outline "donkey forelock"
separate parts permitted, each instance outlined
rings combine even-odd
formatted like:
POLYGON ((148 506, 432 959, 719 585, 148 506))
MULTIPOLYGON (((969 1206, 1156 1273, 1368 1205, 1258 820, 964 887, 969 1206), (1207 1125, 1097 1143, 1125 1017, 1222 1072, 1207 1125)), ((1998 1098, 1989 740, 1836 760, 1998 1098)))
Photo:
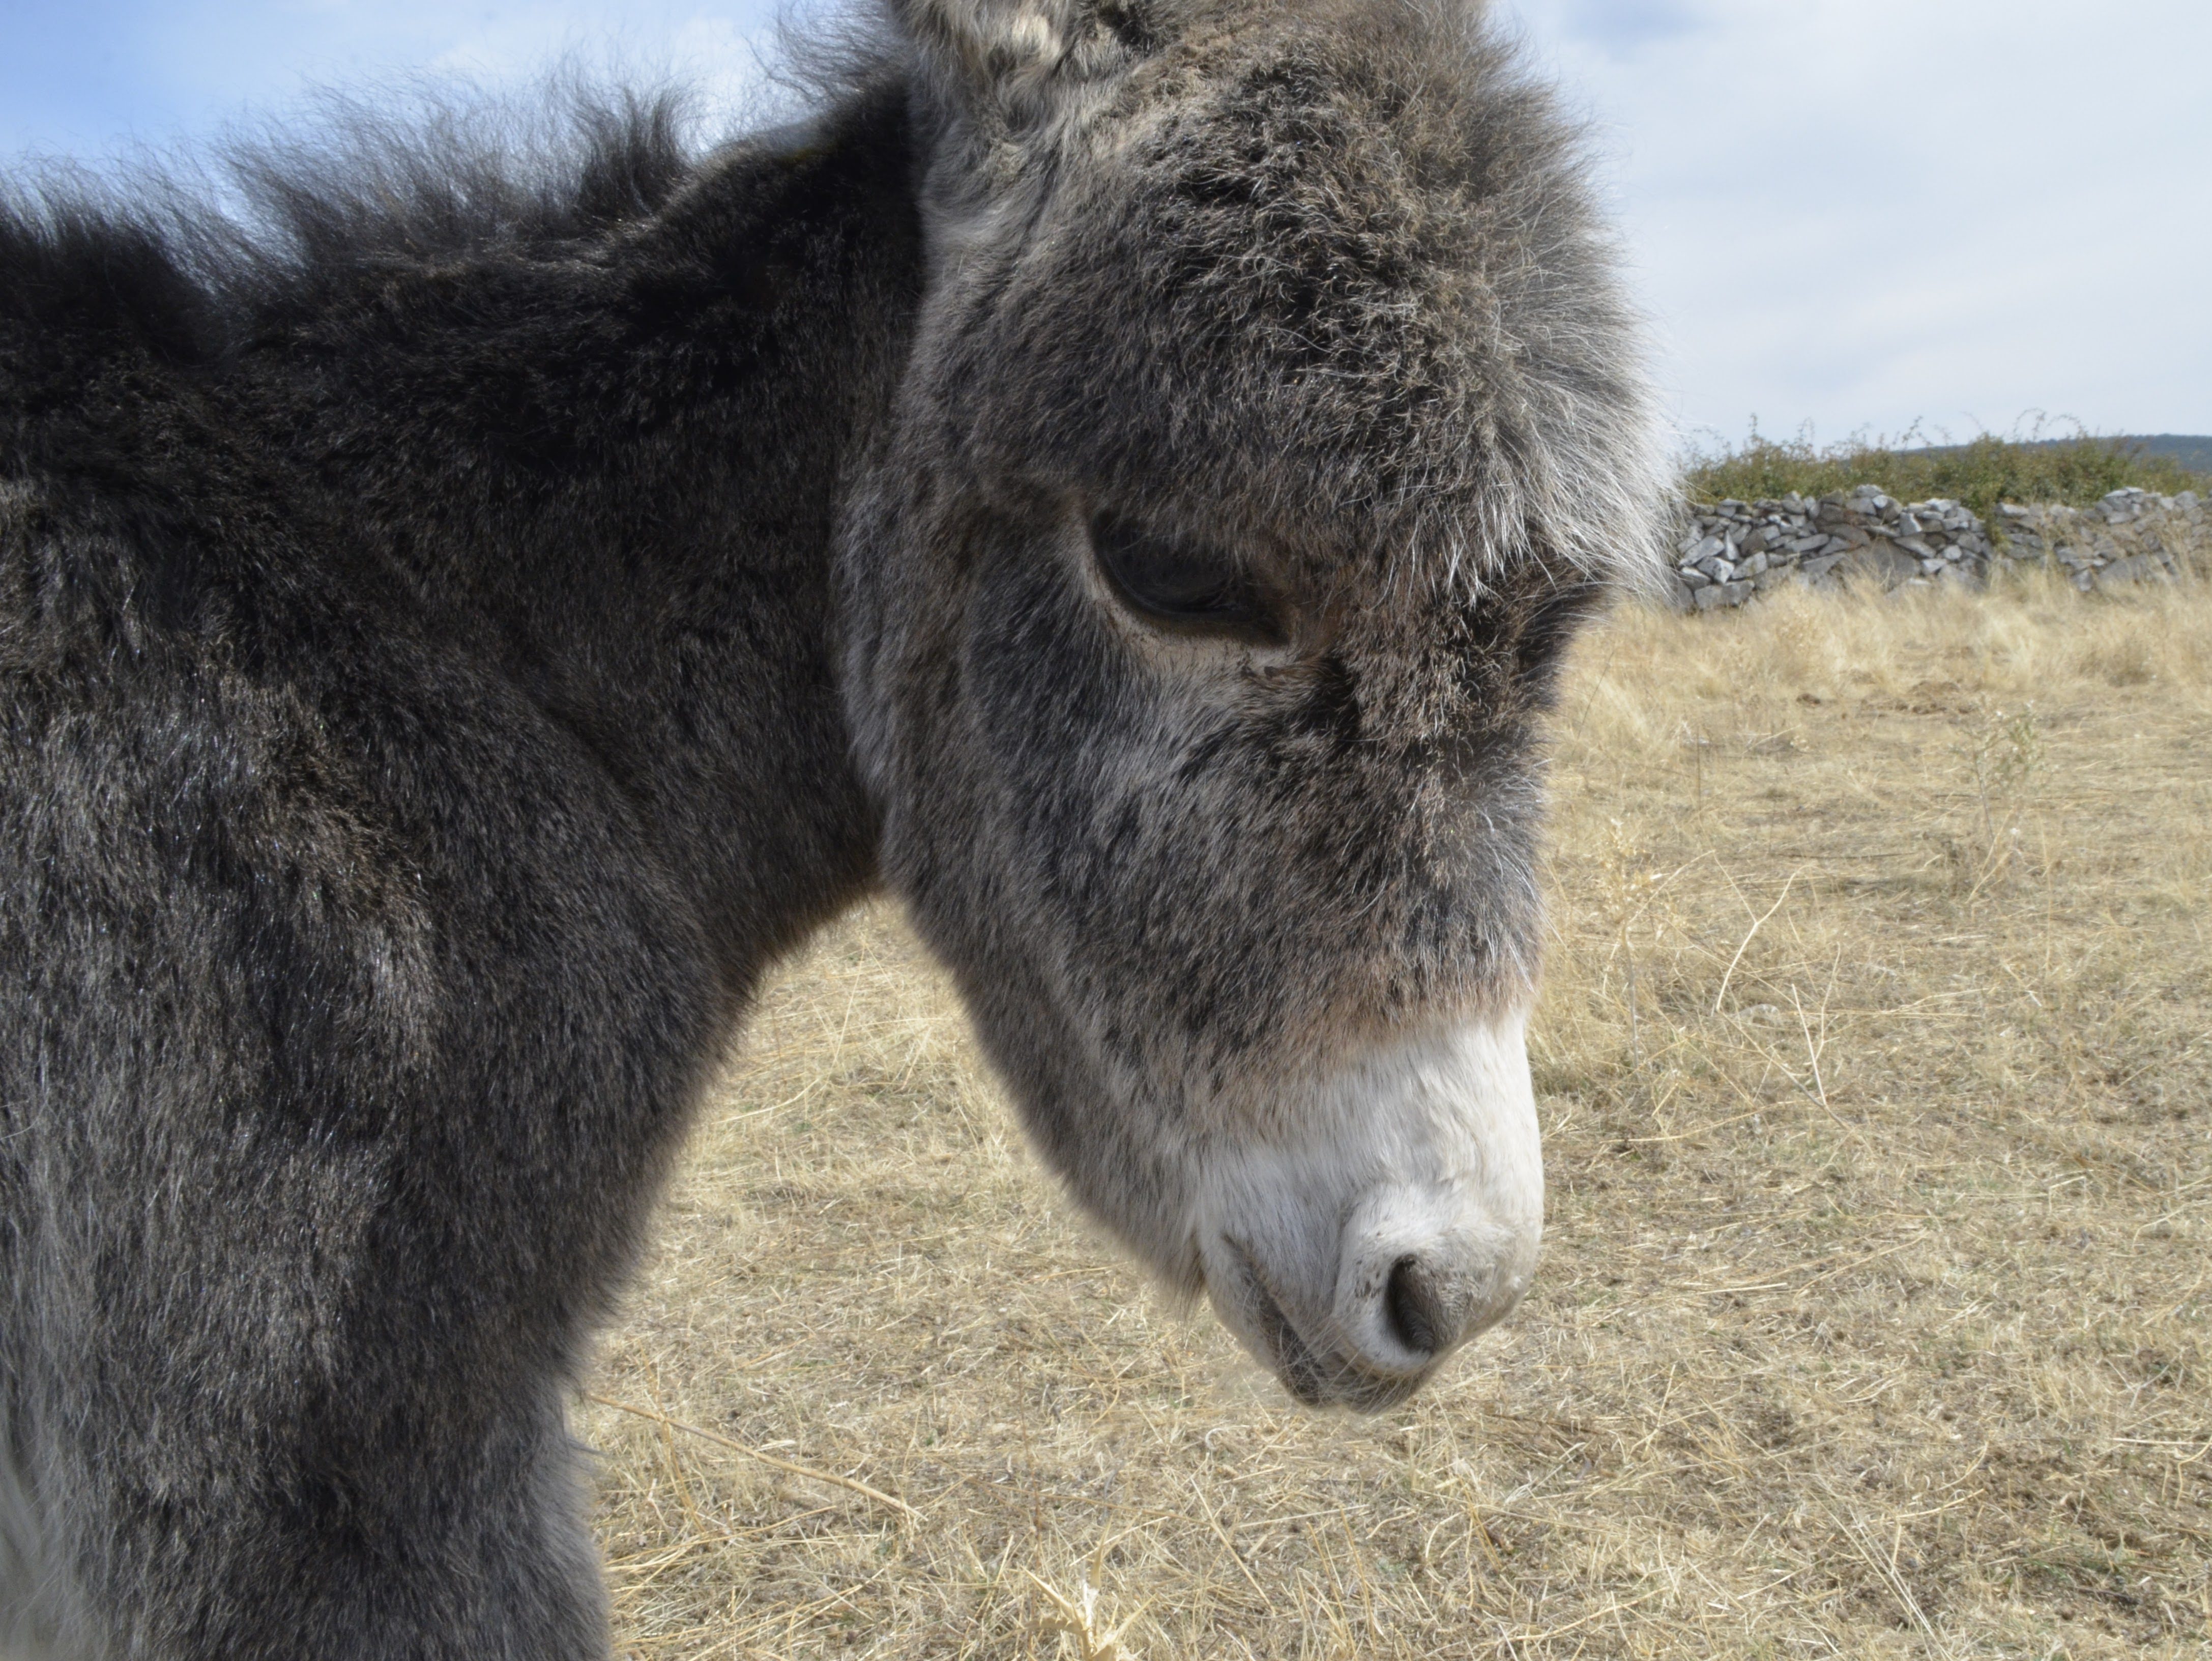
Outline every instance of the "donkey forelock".
POLYGON ((1633 316, 1614 278, 1615 249, 1591 204, 1583 137, 1484 23, 1481 7, 1448 0, 903 0, 927 83, 945 126, 927 204, 947 277, 927 368, 945 384, 944 412, 976 460, 1036 471, 1048 455, 1073 474, 1236 509, 1255 527, 1318 561, 1383 566, 1397 585, 1483 584, 1506 565, 1534 558, 1561 577, 1650 581, 1660 478, 1633 316))

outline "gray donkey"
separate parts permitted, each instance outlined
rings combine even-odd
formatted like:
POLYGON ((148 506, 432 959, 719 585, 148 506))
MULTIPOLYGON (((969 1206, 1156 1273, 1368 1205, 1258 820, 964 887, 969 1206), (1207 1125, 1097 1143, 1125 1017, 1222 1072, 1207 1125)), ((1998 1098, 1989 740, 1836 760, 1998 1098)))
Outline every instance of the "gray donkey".
POLYGON ((1472 11, 1447 0, 899 0, 802 125, 690 158, 660 106, 586 113, 563 161, 518 162, 449 134, 261 153, 240 162, 252 230, 175 195, 19 191, 0 220, 0 1651, 82 1661, 560 1661, 607 1654, 606 1616, 563 1413, 703 1088, 768 964, 858 896, 887 886, 951 970, 1030 1131, 1080 1200, 1170 1287, 1204 1295, 1298 1398, 1375 1409, 1398 1401, 1523 1293, 1537 1256, 1542 1177, 1523 1033, 1537 964, 1540 719, 1562 645, 1610 587, 1647 574, 1660 490, 1633 337, 1571 131, 1472 11))

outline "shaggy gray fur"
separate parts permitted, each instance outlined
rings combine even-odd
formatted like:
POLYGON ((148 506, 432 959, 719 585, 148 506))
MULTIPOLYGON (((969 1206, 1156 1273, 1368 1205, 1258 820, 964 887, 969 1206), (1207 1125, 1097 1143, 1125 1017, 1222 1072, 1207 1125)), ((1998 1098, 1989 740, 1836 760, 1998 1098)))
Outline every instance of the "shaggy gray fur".
POLYGON ((1266 1135, 1277 1086, 1436 1017, 1516 1006, 1536 964, 1537 721, 1559 646, 1607 582, 1645 572, 1656 488, 1632 336, 1569 132, 1470 14, 1443 0, 912 0, 806 131, 689 159, 655 108, 586 117, 572 166, 514 168, 461 145, 368 143, 249 167, 243 182, 276 230, 251 238, 177 210, 25 196, 0 215, 0 952, 11 983, 0 1056, 0 1651, 83 1661, 553 1661, 606 1655, 604 1606, 562 1412, 702 1088, 768 964, 876 883, 887 881, 953 970, 1023 1115, 1080 1198, 1171 1283, 1195 1289, 1187 1198, 1212 1148, 1266 1135), (1124 520, 1215 560, 1265 605, 1265 636, 1146 615, 1100 569, 1093 529, 1124 520))

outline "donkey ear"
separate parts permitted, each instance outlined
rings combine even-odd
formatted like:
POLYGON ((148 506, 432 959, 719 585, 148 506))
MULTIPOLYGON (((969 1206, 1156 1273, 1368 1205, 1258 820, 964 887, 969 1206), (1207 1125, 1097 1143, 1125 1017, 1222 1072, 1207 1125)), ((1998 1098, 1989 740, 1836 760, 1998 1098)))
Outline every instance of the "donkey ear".
POLYGON ((1133 16, 1139 0, 890 0, 890 9, 922 60, 941 100, 989 140, 1014 139, 1045 121, 1069 86, 1109 73, 1126 61, 1140 34, 1133 16))

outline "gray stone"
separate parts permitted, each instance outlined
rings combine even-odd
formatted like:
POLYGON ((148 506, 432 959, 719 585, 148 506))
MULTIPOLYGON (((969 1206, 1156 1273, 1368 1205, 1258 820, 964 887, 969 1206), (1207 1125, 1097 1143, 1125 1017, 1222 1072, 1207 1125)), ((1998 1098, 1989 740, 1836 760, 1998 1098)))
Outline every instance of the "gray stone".
POLYGON ((2147 492, 2135 487, 2124 487, 2106 495, 2097 506, 2106 524, 2115 525, 2129 523, 2140 517, 2146 505, 2147 492))
POLYGON ((1710 586, 1711 579, 1700 570, 1690 567, 1679 573, 1680 579, 1690 590, 1693 591, 1710 586))
POLYGON ((2129 585, 2145 581, 2171 581, 2171 573, 2163 562, 2153 556, 2146 554, 2123 558, 2109 563, 2095 573, 2094 581, 2098 587, 2129 585))
POLYGON ((1884 542, 1877 541, 1844 557, 1838 575, 1861 575, 1871 578, 1887 588, 1919 577, 1919 561, 1884 542))

